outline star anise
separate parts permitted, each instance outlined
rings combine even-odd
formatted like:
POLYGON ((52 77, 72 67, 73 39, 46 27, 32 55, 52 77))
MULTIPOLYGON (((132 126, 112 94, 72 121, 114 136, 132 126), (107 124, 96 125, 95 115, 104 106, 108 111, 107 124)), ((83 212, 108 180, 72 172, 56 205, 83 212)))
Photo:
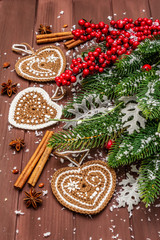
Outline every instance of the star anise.
POLYGON ((40 34, 47 34, 52 33, 50 26, 48 26, 40 24, 39 31, 40 34))
POLYGON ((18 153, 21 149, 22 148, 23 148, 25 144, 24 139, 18 138, 19 139, 15 138, 17 139, 11 141, 9 144, 9 146, 14 147, 18 153))
POLYGON ((37 205, 42 203, 42 199, 40 197, 42 194, 42 192, 36 192, 34 188, 32 187, 29 192, 29 193, 25 191, 25 193, 27 197, 25 198, 24 199, 27 208, 31 206, 35 209, 37 208, 37 205))
POLYGON ((12 93, 16 93, 17 91, 17 83, 13 84, 12 85, 12 80, 8 80, 8 82, 7 83, 3 83, 1 84, 2 88, 1 90, 1 94, 3 94, 7 93, 7 94, 10 98, 12 95, 12 93))

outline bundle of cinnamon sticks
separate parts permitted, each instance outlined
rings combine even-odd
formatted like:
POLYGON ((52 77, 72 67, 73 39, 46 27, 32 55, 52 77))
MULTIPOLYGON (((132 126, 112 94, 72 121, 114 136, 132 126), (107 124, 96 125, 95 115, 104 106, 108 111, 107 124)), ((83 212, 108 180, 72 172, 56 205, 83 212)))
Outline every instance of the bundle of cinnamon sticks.
POLYGON ((58 42, 61 41, 66 40, 70 40, 64 43, 64 44, 67 49, 71 49, 79 45, 84 42, 81 40, 74 40, 73 37, 71 30, 70 32, 62 32, 47 34, 41 34, 36 36, 36 40, 37 44, 50 43, 58 42))
POLYGON ((37 44, 48 43, 52 43, 61 41, 66 40, 73 39, 73 37, 72 32, 59 32, 59 33, 43 34, 38 35, 36 36, 37 44))
POLYGON ((52 151, 53 150, 52 147, 48 147, 48 142, 52 135, 53 135, 53 131, 46 131, 46 132, 42 140, 34 153, 27 164, 18 178, 14 186, 19 189, 22 189, 27 180, 30 185, 34 187, 38 180, 48 159, 50 154, 52 151), (30 178, 28 177, 30 176, 30 178), (28 179, 29 178, 29 181, 28 179))

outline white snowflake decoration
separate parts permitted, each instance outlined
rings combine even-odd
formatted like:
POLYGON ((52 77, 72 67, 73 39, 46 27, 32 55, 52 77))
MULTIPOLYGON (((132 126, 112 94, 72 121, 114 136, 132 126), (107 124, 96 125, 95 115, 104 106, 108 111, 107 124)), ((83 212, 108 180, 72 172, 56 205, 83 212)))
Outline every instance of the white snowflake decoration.
POLYGON ((127 127, 127 131, 131 134, 135 131, 139 132, 140 127, 145 128, 145 125, 146 119, 141 116, 140 114, 141 110, 139 108, 137 103, 136 102, 136 97, 132 97, 133 96, 129 97, 121 97, 120 100, 122 100, 126 105, 126 107, 125 108, 121 110, 121 113, 125 115, 122 118, 123 128, 127 127), (133 101, 135 102, 130 102, 133 101))
POLYGON ((56 61, 59 57, 55 57, 53 53, 51 56, 50 54, 47 58, 46 56, 47 60, 47 64, 49 62, 51 62, 55 63, 56 61))
POLYGON ((69 112, 75 115, 75 118, 72 119, 74 120, 72 123, 72 121, 65 124, 66 125, 62 128, 66 129, 70 128, 72 125, 72 127, 76 127, 77 123, 80 123, 82 119, 90 118, 90 117, 94 116, 94 115, 99 113, 103 113, 107 112, 109 107, 111 107, 112 104, 111 103, 107 98, 106 96, 103 96, 103 100, 100 100, 99 96, 96 97, 95 95, 90 95, 85 98, 85 100, 84 98, 80 104, 73 104, 73 109, 68 109, 68 113, 69 112), (86 103, 89 103, 90 108, 88 108, 88 104, 86 103))
POLYGON ((65 185, 66 188, 68 188, 69 192, 74 191, 77 189, 80 189, 78 186, 79 181, 72 181, 73 180, 69 179, 71 181, 67 183, 69 184, 65 185))
MULTIPOLYGON (((130 213, 129 217, 133 216, 132 215, 133 206, 138 204, 140 201, 140 194, 138 190, 138 181, 139 177, 135 178, 131 175, 132 174, 127 173, 127 178, 122 180, 119 184, 122 188, 120 192, 119 191, 118 196, 116 200, 118 203, 118 205, 114 206, 114 208, 118 208, 128 206, 128 212, 130 213)), ((134 172, 139 172, 134 164, 131 168, 131 171, 134 172)))

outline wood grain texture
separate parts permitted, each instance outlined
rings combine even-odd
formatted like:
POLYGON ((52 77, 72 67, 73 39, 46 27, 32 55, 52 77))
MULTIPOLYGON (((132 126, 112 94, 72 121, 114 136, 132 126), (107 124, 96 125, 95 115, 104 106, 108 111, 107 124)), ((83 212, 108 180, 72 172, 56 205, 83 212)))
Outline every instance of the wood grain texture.
POLYGON ((112 0, 113 12, 113 17, 115 20, 122 19, 126 17, 130 18, 134 18, 132 19, 135 20, 139 17, 151 17, 150 8, 149 3, 148 5, 148 0, 135 1, 131 0, 112 0))
MULTIPOLYGON (((46 165, 36 186, 36 190, 39 191, 38 184, 43 182, 45 187, 41 190, 47 190, 48 192, 43 198, 43 205, 36 210, 32 209, 27 209, 23 201, 24 195, 24 190, 29 191, 29 186, 26 184, 23 191, 19 192, 13 188, 14 183, 17 179, 17 175, 12 174, 11 170, 16 166, 20 170, 22 170, 34 152, 47 129, 56 132, 62 129, 62 124, 57 124, 53 127, 48 128, 42 131, 38 131, 39 136, 33 131, 25 131, 15 128, 11 128, 8 124, 8 115, 9 105, 14 98, 14 94, 11 98, 4 96, 0 96, 0 130, 1 134, 0 143, 0 179, 1 183, 0 206, 0 214, 1 218, 0 225, 0 239, 7 240, 31 240, 44 239, 43 234, 51 231, 51 235, 46 239, 53 240, 110 240, 114 239, 129 240, 158 240, 160 237, 160 229, 159 225, 160 221, 160 208, 158 208, 159 201, 157 200, 156 204, 146 209, 142 203, 134 209, 132 218, 130 220, 127 208, 116 209, 110 212, 110 208, 115 201, 116 195, 111 201, 107 207, 99 214, 93 217, 77 214, 62 207, 54 197, 51 190, 50 183, 53 174, 57 169, 68 166, 68 161, 62 164, 57 157, 51 156, 46 165), (24 138, 27 146, 18 154, 8 146, 10 140, 18 137, 24 138), (18 216, 15 214, 14 210, 21 210, 25 214, 18 216)), ((78 26, 77 22, 81 17, 95 22, 104 21, 109 24, 108 16, 112 16, 116 20, 120 18, 129 17, 135 19, 139 17, 148 17, 159 18, 159 11, 160 3, 154 0, 101 0, 97 1, 83 0, 3 0, 0 3, 0 11, 1 15, 0 20, 0 65, 1 69, 0 74, 0 79, 1 83, 10 79, 20 84, 19 92, 29 86, 39 86, 46 90, 51 97, 56 87, 55 83, 39 83, 29 82, 17 76, 16 72, 12 71, 17 59, 22 56, 12 52, 11 47, 13 43, 28 42, 35 50, 41 47, 36 44, 36 33, 40 24, 52 25, 53 32, 60 32, 65 24, 69 25, 64 31, 70 31, 73 25, 78 26), (4 61, 10 61, 11 67, 5 70, 1 67, 4 61), (64 10, 64 14, 59 13, 64 10)), ((97 151, 91 151, 90 157, 85 160, 103 159, 107 156, 103 150, 102 155, 97 151)), ((118 181, 125 177, 127 168, 122 168, 117 171, 118 181)), ((65 105, 71 96, 71 88, 67 88, 67 93, 64 99, 58 103, 65 105)), ((74 52, 72 49, 67 57, 67 62, 71 63, 74 52)), ((66 53, 67 51, 63 44, 64 43, 60 43, 61 49, 66 53)), ((75 54, 79 54, 82 50, 80 46, 75 54)), ((118 184, 116 189, 119 190, 118 184)))
MULTIPOLYGON (((8 115, 9 105, 14 97, 13 95, 10 99, 6 96, 0 96, 0 101, 1 105, 0 110, 0 130, 1 134, 0 145, 0 170, 1 168, 0 179, 1 184, 0 205, 1 205, 0 212, 1 219, 0 230, 1 239, 7 240, 14 239, 15 235, 17 217, 14 211, 18 209, 18 198, 19 194, 13 187, 14 182, 17 176, 12 173, 12 169, 16 166, 20 170, 24 154, 21 152, 17 154, 17 153, 8 146, 11 140, 17 137, 24 138, 24 131, 18 130, 13 128, 11 131, 8 131, 8 115)), ((21 79, 19 79, 15 72, 13 72, 15 62, 19 55, 13 53, 11 49, 12 44, 23 41, 32 42, 32 34, 30 34, 32 28, 33 28, 35 16, 35 1, 30 0, 21 2, 20 0, 11 1, 11 0, 1 1, 0 4, 1 15, 0 22, 0 33, 1 51, 0 64, 1 68, 0 75, 1 82, 6 82, 9 78, 14 82, 20 83, 20 87, 19 91, 27 87, 28 83, 21 79), (6 69, 2 69, 2 63, 8 60, 11 64, 10 68, 6 69)))

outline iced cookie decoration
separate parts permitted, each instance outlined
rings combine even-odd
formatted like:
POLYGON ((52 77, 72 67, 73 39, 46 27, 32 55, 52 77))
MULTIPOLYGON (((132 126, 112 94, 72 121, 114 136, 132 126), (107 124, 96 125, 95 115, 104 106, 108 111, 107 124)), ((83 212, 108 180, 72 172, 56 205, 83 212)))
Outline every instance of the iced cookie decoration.
POLYGON ((64 55, 61 49, 57 47, 53 46, 46 46, 39 49, 35 52, 33 50, 30 45, 29 45, 25 43, 21 44, 15 44, 12 46, 12 50, 16 52, 28 54, 31 56, 25 56, 18 60, 15 66, 15 69, 18 75, 28 80, 40 82, 52 81, 58 76, 62 73, 64 72, 66 65, 66 60, 64 55))
POLYGON ((115 171, 108 166, 105 162, 98 160, 90 161, 84 164, 80 167, 70 167, 62 168, 55 172, 52 179, 51 185, 53 193, 57 199, 62 205, 71 210, 79 213, 88 214, 96 214, 103 210, 111 198, 114 192, 116 183, 116 176, 115 171))
POLYGON ((8 121, 9 119, 9 123, 18 128, 31 130, 35 130, 44 128, 52 125, 56 123, 56 121, 50 121, 50 119, 59 118, 57 119, 61 118, 62 112, 62 108, 57 104, 51 100, 47 92, 40 88, 30 87, 18 93, 17 95, 13 100, 10 107, 8 121))

